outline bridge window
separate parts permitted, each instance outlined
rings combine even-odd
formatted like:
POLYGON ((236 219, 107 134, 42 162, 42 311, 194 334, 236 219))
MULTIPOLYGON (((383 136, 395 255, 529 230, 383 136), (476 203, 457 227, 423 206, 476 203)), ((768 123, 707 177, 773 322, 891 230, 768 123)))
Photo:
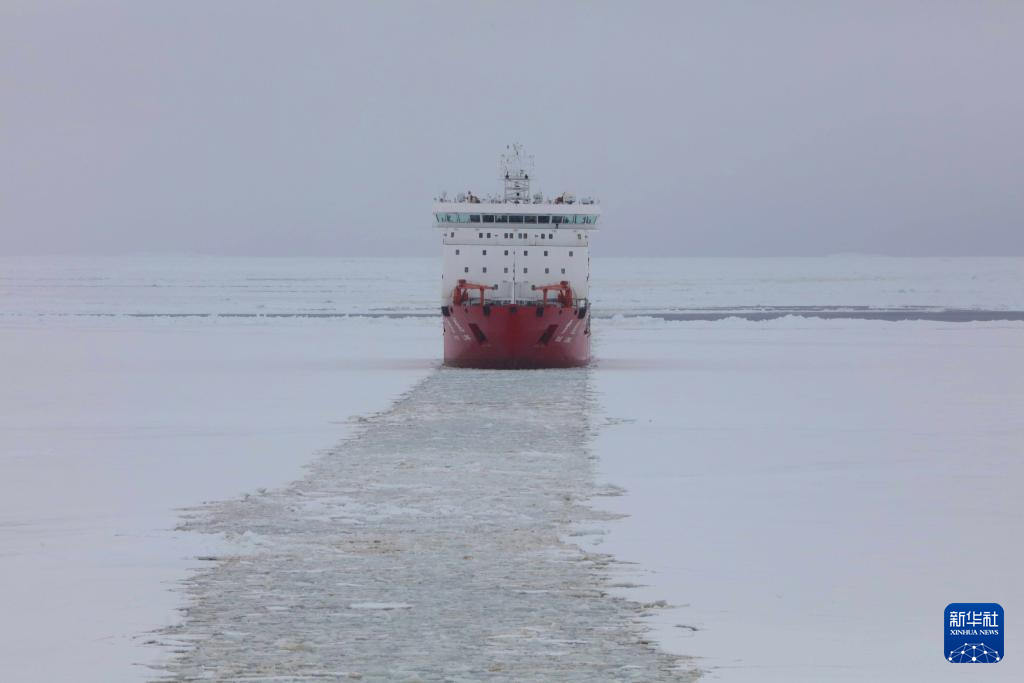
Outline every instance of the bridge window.
POLYGON ((495 222, 500 223, 507 223, 508 221, 508 216, 504 215, 496 215, 495 218, 495 222))
POLYGON ((445 222, 445 214, 440 213, 436 213, 435 216, 436 221, 440 223, 441 222, 445 222))
POLYGON ((470 222, 480 223, 481 219, 480 215, 474 214, 470 216, 470 222))
POLYGON ((537 223, 537 217, 532 215, 529 215, 524 217, 525 219, 525 223, 529 223, 533 224, 537 223))
POLYGON ((538 223, 543 224, 548 224, 550 221, 551 216, 543 215, 537 217, 538 223))
POLYGON ((523 223, 523 216, 521 215, 510 215, 511 216, 508 216, 510 224, 511 223, 523 223))
POLYGON ((494 215, 483 215, 483 222, 486 223, 494 223, 495 219, 494 215))

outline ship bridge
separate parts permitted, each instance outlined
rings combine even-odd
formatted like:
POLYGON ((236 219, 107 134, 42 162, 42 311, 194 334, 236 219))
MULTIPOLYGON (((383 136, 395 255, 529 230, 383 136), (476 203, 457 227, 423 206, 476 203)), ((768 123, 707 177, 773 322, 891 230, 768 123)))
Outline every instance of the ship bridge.
POLYGON ((521 146, 512 145, 500 164, 504 193, 482 198, 469 191, 450 199, 446 194, 436 198, 433 206, 434 226, 441 232, 444 255, 442 282, 442 304, 448 304, 460 280, 483 286, 485 301, 497 303, 527 303, 543 299, 545 288, 567 281, 578 299, 587 299, 589 287, 589 235, 598 228, 601 212, 599 203, 588 197, 578 200, 569 192, 550 198, 530 193, 532 158, 523 155, 521 146))

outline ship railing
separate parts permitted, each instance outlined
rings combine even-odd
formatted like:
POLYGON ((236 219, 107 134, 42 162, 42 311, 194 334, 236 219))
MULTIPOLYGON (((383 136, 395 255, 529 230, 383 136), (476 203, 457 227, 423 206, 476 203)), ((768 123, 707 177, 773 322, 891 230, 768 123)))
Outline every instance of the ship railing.
MULTIPOLYGON (((519 298, 515 300, 509 297, 495 297, 487 296, 483 298, 469 297, 463 289, 458 297, 453 296, 452 303, 456 305, 467 306, 508 306, 512 305, 525 307, 544 306, 553 304, 558 305, 558 301, 550 302, 540 296, 528 299, 519 298)), ((589 309, 589 299, 574 297, 571 306, 574 310, 585 312, 589 309)), ((493 286, 488 287, 484 289, 493 290, 493 286)))

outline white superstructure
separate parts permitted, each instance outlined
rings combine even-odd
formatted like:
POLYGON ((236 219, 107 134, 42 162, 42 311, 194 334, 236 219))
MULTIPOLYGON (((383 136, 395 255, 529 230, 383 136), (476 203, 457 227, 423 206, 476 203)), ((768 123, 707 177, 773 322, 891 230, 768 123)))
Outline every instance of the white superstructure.
POLYGON ((433 205, 435 225, 442 233, 444 255, 441 294, 442 304, 450 303, 453 289, 460 280, 488 287, 487 300, 497 303, 526 303, 542 298, 540 287, 568 281, 576 299, 587 299, 589 286, 589 235, 598 226, 600 206, 587 198, 579 201, 567 193, 551 199, 529 194, 531 159, 524 157, 520 146, 514 144, 502 159, 505 195, 481 199, 471 193, 461 194, 453 201, 442 195, 433 205))

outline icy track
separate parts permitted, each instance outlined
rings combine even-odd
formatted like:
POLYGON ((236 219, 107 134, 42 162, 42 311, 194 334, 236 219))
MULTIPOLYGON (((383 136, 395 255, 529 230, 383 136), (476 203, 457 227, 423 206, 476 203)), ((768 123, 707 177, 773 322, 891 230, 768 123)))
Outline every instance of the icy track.
POLYGON ((595 461, 588 447, 596 427, 591 421, 591 370, 506 373, 441 368, 417 385, 388 411, 366 419, 359 431, 310 467, 307 477, 284 488, 200 508, 186 516, 186 528, 225 536, 234 551, 209 559, 211 566, 187 580, 189 603, 183 623, 160 634, 159 643, 179 653, 165 664, 161 677, 168 680, 309 681, 350 677, 369 681, 594 680, 640 681, 695 680, 690 660, 665 654, 648 641, 640 617, 658 607, 611 596, 610 556, 588 552, 566 540, 612 516, 589 507, 590 497, 618 493, 594 485, 595 461))

